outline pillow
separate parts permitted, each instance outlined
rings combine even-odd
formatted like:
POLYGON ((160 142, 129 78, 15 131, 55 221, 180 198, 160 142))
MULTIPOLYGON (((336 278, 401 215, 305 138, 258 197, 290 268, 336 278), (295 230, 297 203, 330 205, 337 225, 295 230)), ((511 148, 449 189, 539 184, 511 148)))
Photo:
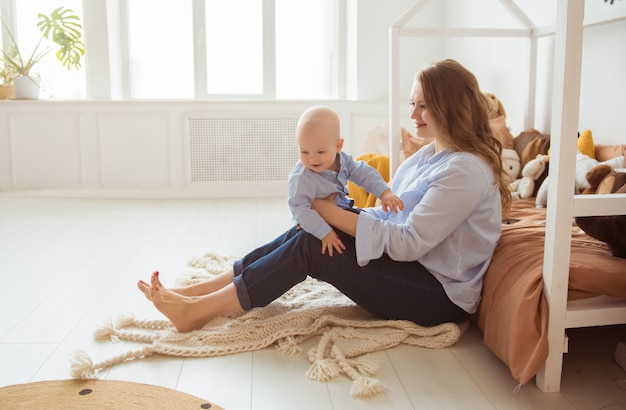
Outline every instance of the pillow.
MULTIPOLYGON (((599 216, 576 217, 575 220, 577 225, 588 235, 605 243, 613 255, 622 258, 626 258, 626 235, 623 234, 626 230, 626 215, 603 215, 599 216)), ((601 194, 626 193, 626 173, 620 172, 611 172, 602 181, 599 185, 596 193, 601 194)))
POLYGON ((402 127, 401 129, 402 151, 403 149, 404 159, 409 157, 420 149, 424 146, 427 145, 433 141, 433 138, 427 139, 413 136, 409 131, 402 127))
POLYGON ((622 156, 626 156, 626 144, 616 145, 610 145, 594 144, 595 158, 601 162, 609 160, 616 157, 622 156))
POLYGON ((496 118, 493 118, 489 120, 491 127, 495 137, 501 142, 503 149, 513 149, 514 143, 514 139, 512 135, 506 125, 506 117, 503 115, 496 118))
POLYGON ((529 129, 524 131, 514 138, 514 148, 520 158, 522 168, 530 160, 537 157, 538 154, 547 155, 550 144, 550 135, 542 134, 538 131, 534 129, 529 129), (532 142, 532 146, 527 149, 527 146, 532 142))
MULTIPOLYGON (((349 197, 354 200, 354 206, 360 208, 372 207, 376 205, 377 197, 351 181, 348 181, 347 186, 349 197)), ((376 169, 387 183, 390 179, 390 160, 388 156, 375 154, 365 154, 356 158, 357 161, 365 161, 370 166, 376 169)))

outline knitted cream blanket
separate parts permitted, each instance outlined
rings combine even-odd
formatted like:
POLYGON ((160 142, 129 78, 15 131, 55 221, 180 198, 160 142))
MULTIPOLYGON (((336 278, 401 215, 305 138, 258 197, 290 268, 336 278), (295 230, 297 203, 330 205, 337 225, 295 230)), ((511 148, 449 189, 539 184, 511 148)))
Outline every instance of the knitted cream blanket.
MULTIPOLYGON (((329 284, 309 278, 266 307, 253 309, 239 316, 217 318, 201 329, 181 334, 167 321, 151 321, 138 319, 131 315, 124 315, 116 321, 107 321, 95 331, 95 337, 100 340, 109 339, 114 342, 121 340, 147 343, 143 349, 124 353, 96 364, 83 351, 76 352, 72 359, 71 373, 74 378, 96 378, 99 371, 127 360, 138 359, 155 353, 183 357, 209 357, 263 349, 272 345, 289 356, 299 356, 302 352, 301 343, 311 337, 319 336, 319 343, 307 353, 311 365, 306 375, 313 380, 326 381, 342 373, 354 380, 351 395, 365 397, 383 393, 385 389, 379 381, 372 377, 378 369, 378 365, 368 353, 392 347, 402 343, 429 348, 449 347, 458 341, 466 326, 447 323, 432 327, 422 327, 408 321, 376 319, 329 284)), ((179 278, 179 284, 190 284, 219 273, 228 268, 236 258, 209 253, 190 261, 189 265, 198 269, 179 278)))

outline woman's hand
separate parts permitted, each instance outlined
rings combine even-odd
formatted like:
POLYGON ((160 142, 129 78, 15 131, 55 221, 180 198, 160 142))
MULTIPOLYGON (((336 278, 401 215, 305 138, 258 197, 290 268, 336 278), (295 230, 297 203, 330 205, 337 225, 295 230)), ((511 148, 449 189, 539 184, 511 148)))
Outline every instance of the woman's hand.
POLYGON ((324 199, 315 199, 311 204, 311 208, 317 212, 328 224, 352 236, 356 236, 356 228, 358 217, 356 213, 343 209, 335 205, 334 198, 335 193, 324 199))

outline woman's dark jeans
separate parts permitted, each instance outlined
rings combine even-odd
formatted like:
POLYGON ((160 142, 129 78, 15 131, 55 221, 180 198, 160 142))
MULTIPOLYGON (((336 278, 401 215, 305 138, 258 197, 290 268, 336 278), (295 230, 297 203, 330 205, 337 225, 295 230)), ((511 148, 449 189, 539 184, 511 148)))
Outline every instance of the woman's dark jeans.
POLYGON ((373 314, 383 319, 408 320, 423 326, 431 326, 446 322, 460 322, 468 317, 467 313, 448 298, 440 282, 418 262, 400 262, 391 260, 386 254, 362 267, 357 264, 354 237, 337 231, 346 248, 341 255, 335 251, 333 256, 321 253, 321 241, 304 231, 294 227, 268 244, 258 248, 234 263, 234 282, 241 307, 247 310, 269 304, 308 276, 330 283, 356 303, 373 314))

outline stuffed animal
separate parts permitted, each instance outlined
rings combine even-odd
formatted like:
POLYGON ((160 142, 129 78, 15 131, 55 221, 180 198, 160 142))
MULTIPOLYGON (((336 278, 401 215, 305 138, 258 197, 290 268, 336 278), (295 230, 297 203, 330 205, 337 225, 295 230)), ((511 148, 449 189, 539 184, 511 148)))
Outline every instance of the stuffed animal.
POLYGON ((523 168, 521 173, 522 177, 514 181, 509 185, 512 192, 512 196, 513 200, 525 199, 531 197, 533 194, 535 185, 535 181, 543 172, 549 159, 547 155, 538 154, 536 158, 528 162, 523 168))
MULTIPOLYGON (((605 161, 599 162, 596 158, 591 158, 584 154, 578 153, 576 157, 576 168, 574 192, 577 194, 585 192, 587 190, 594 190, 591 185, 587 177, 587 173, 599 165, 605 165, 613 169, 625 168, 626 162, 624 156, 619 156, 605 161)), ((540 186, 536 198, 536 207, 546 207, 547 203, 548 181, 549 175, 540 186)))
POLYGON ((363 155, 368 154, 389 155, 389 151, 388 124, 380 124, 374 126, 368 130, 363 141, 362 153, 363 155))
POLYGON ((586 174, 586 179, 588 183, 589 187, 586 188, 580 193, 585 194, 595 194, 600 184, 606 176, 615 171, 611 166, 603 163, 596 166, 590 169, 586 174))
MULTIPOLYGON (((604 216, 598 216, 576 217, 575 220, 577 225, 588 235, 607 244, 607 246, 613 255, 622 258, 626 258, 626 215, 608 215, 604 216)), ((598 186, 596 192, 598 194, 626 193, 626 172, 611 172, 602 179, 598 186)))
POLYGON ((623 156, 616 157, 605 161, 599 162, 596 158, 591 158, 584 154, 578 153, 576 159, 576 185, 580 193, 581 192, 590 187, 589 181, 587 179, 587 172, 589 171, 598 165, 603 164, 607 165, 613 168, 613 169, 622 168, 626 165, 623 156))
POLYGON ((581 134, 579 134, 577 141, 577 148, 578 152, 591 158, 596 159, 594 146, 594 142, 593 135, 591 130, 586 130, 581 134))
POLYGON ((604 194, 617 193, 617 194, 626 193, 626 172, 611 172, 602 180, 598 186, 596 193, 600 194, 604 194))
POLYGON ((487 99, 488 105, 489 119, 497 118, 501 116, 506 117, 506 113, 503 104, 499 98, 493 93, 483 92, 483 94, 487 99))
POLYGON ((519 156, 515 150, 511 149, 503 149, 501 154, 503 166, 503 170, 507 173, 511 183, 519 178, 521 167, 521 162, 519 156))

